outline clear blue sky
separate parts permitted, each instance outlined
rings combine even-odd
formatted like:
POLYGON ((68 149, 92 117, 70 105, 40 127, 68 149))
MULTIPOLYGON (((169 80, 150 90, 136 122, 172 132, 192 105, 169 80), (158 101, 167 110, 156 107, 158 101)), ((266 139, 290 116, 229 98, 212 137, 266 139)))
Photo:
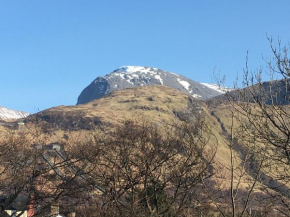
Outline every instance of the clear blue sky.
POLYGON ((131 65, 152 66, 184 75, 196 81, 212 83, 212 76, 214 68, 227 78, 227 84, 230 85, 236 77, 237 73, 242 74, 247 49, 249 53, 250 67, 254 69, 263 63, 261 55, 268 56, 270 52, 266 36, 280 37, 285 43, 290 42, 290 0, 284 0, 176 0, 42 0, 0 0, 0 106, 32 112, 60 105, 74 105, 80 92, 97 77, 104 75, 123 65, 131 65))

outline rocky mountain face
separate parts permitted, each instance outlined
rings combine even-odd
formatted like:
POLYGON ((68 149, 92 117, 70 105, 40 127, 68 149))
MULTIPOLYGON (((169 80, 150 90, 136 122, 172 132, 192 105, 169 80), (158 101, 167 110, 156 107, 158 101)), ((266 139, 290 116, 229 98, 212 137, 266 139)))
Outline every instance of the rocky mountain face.
POLYGON ((29 113, 21 111, 14 110, 3 107, 0 106, 0 120, 5 120, 3 121, 9 120, 13 120, 27 117, 29 114, 29 113))
POLYGON ((92 100, 100 98, 113 91, 123 89, 141 86, 162 85, 170 87, 192 96, 199 99, 205 100, 209 98, 217 96, 224 93, 228 89, 222 89, 215 85, 206 84, 197 82, 180 75, 170 72, 164 71, 158 68, 135 66, 125 66, 119 68, 103 77, 98 77, 88 86, 84 89, 78 98, 77 104, 83 104, 88 102, 92 100))

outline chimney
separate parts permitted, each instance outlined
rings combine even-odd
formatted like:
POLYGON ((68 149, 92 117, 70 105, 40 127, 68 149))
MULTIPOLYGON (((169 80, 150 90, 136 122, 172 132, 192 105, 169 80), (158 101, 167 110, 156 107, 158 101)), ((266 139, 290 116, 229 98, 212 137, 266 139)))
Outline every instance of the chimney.
POLYGON ((58 202, 55 202, 51 204, 51 216, 53 217, 57 217, 59 214, 59 206, 58 202))
POLYGON ((68 217, 75 217, 76 215, 76 213, 74 212, 72 212, 68 214, 68 217))
POLYGON ((28 217, 33 217, 35 213, 35 206, 34 208, 35 204, 34 194, 30 194, 30 199, 28 207, 27 216, 28 217))

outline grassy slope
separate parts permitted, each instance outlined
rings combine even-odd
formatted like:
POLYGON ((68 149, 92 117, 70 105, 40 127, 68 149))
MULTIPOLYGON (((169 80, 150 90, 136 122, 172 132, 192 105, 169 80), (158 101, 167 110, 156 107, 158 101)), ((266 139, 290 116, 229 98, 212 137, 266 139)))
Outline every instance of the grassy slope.
MULTIPOLYGON (((102 125, 106 126, 105 128, 111 127, 122 122, 127 119, 131 119, 139 121, 148 121, 163 125, 166 124, 170 125, 175 122, 180 122, 180 114, 185 114, 189 110, 188 116, 194 116, 199 114, 202 108, 205 119, 213 135, 209 143, 212 147, 218 144, 216 158, 216 167, 222 170, 222 177, 229 177, 230 159, 228 144, 229 144, 224 134, 220 124, 217 120, 211 113, 212 109, 209 109, 205 103, 199 100, 193 98, 176 90, 163 86, 146 86, 146 87, 127 89, 114 92, 103 98, 92 101, 86 104, 74 106, 64 106, 56 107, 39 113, 36 115, 40 117, 49 116, 62 116, 69 113, 91 119, 96 117, 100 119, 102 125)), ((65 131, 61 129, 53 130, 52 135, 48 136, 49 142, 59 141, 62 138, 64 134, 80 139, 84 138, 95 130, 85 130, 81 129, 65 131)), ((32 124, 28 122, 28 126, 31 128, 32 124)))
POLYGON ((85 117, 99 117, 102 122, 113 124, 116 124, 125 119, 145 117, 156 122, 162 123, 174 120, 175 118, 172 111, 176 110, 180 111, 188 108, 188 101, 191 97, 173 89, 163 86, 145 86, 147 87, 128 89, 116 91, 103 98, 92 101, 86 104, 67 107, 69 106, 56 107, 48 110, 51 112, 83 112, 85 117))

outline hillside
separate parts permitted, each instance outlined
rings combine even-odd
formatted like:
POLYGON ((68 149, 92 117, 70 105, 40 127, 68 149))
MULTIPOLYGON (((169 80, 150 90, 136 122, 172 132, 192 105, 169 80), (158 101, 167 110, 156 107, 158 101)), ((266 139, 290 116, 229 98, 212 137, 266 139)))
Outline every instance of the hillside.
POLYGON ((82 129, 90 130, 100 126, 113 126, 127 119, 146 119, 161 124, 172 123, 172 121, 185 120, 201 112, 205 104, 201 101, 196 99, 189 95, 180 92, 169 87, 157 85, 158 86, 147 86, 136 88, 130 88, 113 92, 100 99, 94 100, 88 103, 75 106, 61 106, 42 111, 25 119, 27 123, 40 121, 55 129, 70 130, 77 130, 82 129))
POLYGON ((215 117, 211 115, 211 111, 204 102, 174 89, 165 86, 157 85, 155 86, 146 86, 115 91, 102 98, 94 100, 88 103, 74 106, 65 106, 55 107, 32 115, 25 119, 25 125, 29 128, 40 126, 43 131, 50 134, 49 139, 50 142, 57 142, 65 136, 72 136, 76 135, 82 138, 94 131, 100 129, 104 131, 109 130, 123 123, 127 120, 131 120, 139 122, 143 122, 154 123, 161 127, 194 121, 196 118, 203 117, 207 124, 209 129, 215 134, 209 142, 211 146, 215 146, 218 139, 217 159, 222 162, 228 165, 229 161, 228 149, 226 139, 222 131, 220 124, 215 117))
MULTIPOLYGON (((213 135, 209 141, 210 146, 215 147, 218 143, 216 158, 217 166, 221 165, 225 168, 230 167, 230 158, 228 144, 228 135, 225 134, 222 126, 229 127, 228 125, 222 123, 217 117, 213 115, 213 108, 209 107, 202 101, 174 89, 165 86, 157 85, 155 86, 146 86, 135 88, 131 88, 115 91, 102 98, 94 100, 88 103, 74 106, 62 106, 49 109, 30 116, 25 121, 26 125, 30 127, 36 125, 41 126, 44 132, 50 132, 50 142, 56 142, 65 135, 74 137, 76 134, 80 139, 94 131, 100 129, 104 131, 109 130, 121 124, 126 120, 131 120, 139 122, 150 122, 161 126, 169 126, 180 123, 192 121, 201 116, 203 117, 206 122, 207 127, 213 135)), ((221 115, 227 114, 229 108, 225 109, 221 103, 214 111, 218 114, 215 110, 222 112, 221 115)), ((225 174, 229 176, 228 171, 223 169, 225 174)))
MULTIPOLYGON (((114 156, 118 159, 118 151, 129 148, 128 144, 134 144, 132 159, 136 156, 143 158, 142 154, 146 149, 151 150, 144 142, 145 148, 139 145, 144 143, 139 141, 140 137, 135 138, 137 142, 130 143, 131 138, 126 138, 132 132, 140 133, 138 130, 140 126, 152 125, 160 137, 171 138, 173 131, 169 129, 177 127, 186 130, 180 132, 178 141, 192 141, 186 144, 205 143, 203 151, 206 156, 215 155, 214 159, 203 158, 210 161, 207 171, 213 173, 204 185, 211 193, 211 197, 217 197, 221 199, 211 199, 211 205, 218 203, 225 205, 228 201, 231 181, 237 190, 238 198, 245 198, 252 183, 256 183, 251 198, 258 198, 263 201, 267 192, 273 194, 290 190, 287 183, 275 179, 277 172, 273 171, 266 167, 259 170, 259 180, 256 176, 260 153, 248 153, 249 147, 239 130, 239 126, 236 121, 232 122, 231 116, 232 106, 222 98, 205 102, 189 95, 163 85, 136 87, 114 91, 103 97, 86 103, 73 106, 62 106, 51 108, 29 116, 24 121, 25 125, 14 132, 19 132, 21 136, 25 134, 29 136, 29 142, 44 144, 50 148, 52 143, 61 143, 67 152, 79 150, 81 158, 84 153, 90 156, 97 141, 120 135, 119 141, 107 143, 113 146, 106 151, 102 149, 97 152, 114 156), (191 133, 202 129, 199 135, 190 134, 194 138, 187 138, 185 132, 191 133), (128 120, 133 121, 136 125, 126 124, 128 120), (231 174, 232 165, 236 170, 231 174), (86 149, 90 150, 87 154, 86 149), (132 125, 136 127, 131 129, 132 125)), ((163 152, 158 147, 164 143, 158 143, 156 157, 163 152)), ((251 203, 252 208, 257 208, 260 204, 256 201, 251 203)), ((274 163, 279 171, 286 168, 274 163)), ((150 142, 160 140, 161 138, 156 139, 149 137, 150 142)), ((176 159, 183 159, 180 153, 176 159)), ((175 150, 170 148, 168 154, 175 150)), ((104 158, 98 156, 98 161, 104 158)), ((237 202, 240 206, 243 202, 237 202)), ((256 142, 255 145, 262 145, 256 142)), ((108 164, 107 160, 103 164, 108 164)), ((149 135, 146 132, 145 137, 149 135)))
POLYGON ((230 166, 229 144, 232 142, 228 140, 231 126, 231 118, 230 114, 231 108, 230 104, 224 99, 214 103, 211 101, 206 103, 191 96, 165 86, 158 85, 154 86, 146 86, 135 88, 131 88, 115 91, 102 98, 94 100, 88 103, 74 106, 61 106, 48 109, 32 115, 25 119, 25 123, 28 128, 41 127, 44 133, 50 133, 49 142, 56 142, 63 138, 63 136, 86 135, 97 130, 101 130, 105 131, 110 130, 123 123, 127 120, 131 120, 139 122, 145 122, 157 124, 159 126, 169 126, 183 122, 187 123, 195 120, 196 118, 201 117, 205 120, 207 127, 214 136, 208 141, 213 147, 218 142, 216 158, 217 162, 227 167, 230 166))

